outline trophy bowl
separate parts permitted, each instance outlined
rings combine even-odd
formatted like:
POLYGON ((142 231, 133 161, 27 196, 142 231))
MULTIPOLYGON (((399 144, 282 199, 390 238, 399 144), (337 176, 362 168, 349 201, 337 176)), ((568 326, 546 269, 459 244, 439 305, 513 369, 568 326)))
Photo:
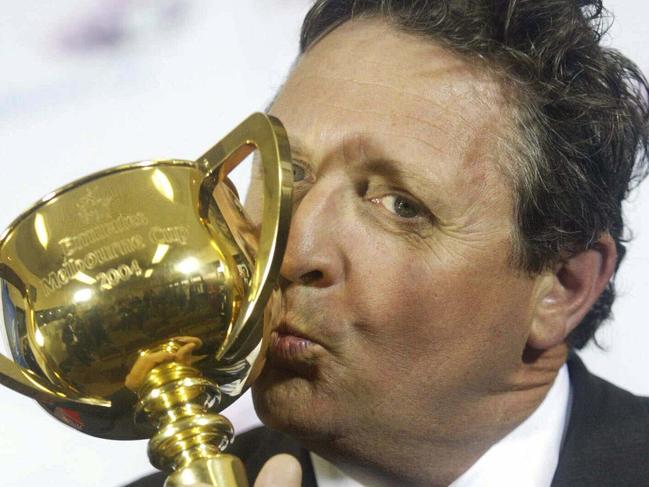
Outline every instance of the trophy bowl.
POLYGON ((231 423, 218 413, 246 390, 262 367, 271 326, 278 318, 281 306, 277 280, 290 222, 292 177, 288 139, 279 120, 259 113, 252 115, 196 161, 173 160, 151 161, 120 166, 88 176, 49 194, 16 219, 0 237, 0 298, 6 343, 14 361, 0 355, 0 383, 37 400, 54 417, 87 434, 108 439, 149 439, 149 457, 155 466, 171 474, 165 485, 246 485, 242 462, 222 452, 234 436, 231 423), (227 174, 257 148, 264 174, 263 215, 259 232, 245 213, 227 174))

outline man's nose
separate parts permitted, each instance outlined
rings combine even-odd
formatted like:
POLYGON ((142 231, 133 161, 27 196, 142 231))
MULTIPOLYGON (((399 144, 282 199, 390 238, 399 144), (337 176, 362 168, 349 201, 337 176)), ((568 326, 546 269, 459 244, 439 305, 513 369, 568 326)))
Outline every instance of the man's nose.
POLYGON ((338 224, 340 220, 339 204, 336 200, 336 193, 323 186, 319 188, 317 183, 307 193, 294 208, 284 259, 281 268, 281 276, 290 282, 317 287, 327 287, 333 285, 343 278, 344 265, 340 244, 342 235, 338 224))

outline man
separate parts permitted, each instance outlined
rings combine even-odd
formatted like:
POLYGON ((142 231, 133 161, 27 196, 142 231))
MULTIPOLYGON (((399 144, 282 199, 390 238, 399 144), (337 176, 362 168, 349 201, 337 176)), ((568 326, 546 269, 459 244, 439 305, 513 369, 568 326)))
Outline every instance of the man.
MULTIPOLYGON (((251 478, 274 453, 289 452, 300 459, 304 485, 333 485, 331 472, 364 485, 480 486, 491 485, 568 486, 649 485, 649 403, 591 376, 571 351, 582 347, 609 314, 614 294, 612 278, 624 255, 621 201, 647 171, 644 153, 649 141, 647 84, 630 60, 600 46, 602 6, 594 0, 319 1, 312 7, 303 26, 301 55, 269 111, 286 124, 295 160, 295 208, 282 272, 285 314, 273 337, 268 364, 252 390, 257 412, 268 428, 241 436, 233 451, 245 459, 251 478)), ((269 464, 266 473, 281 476, 285 467, 269 464)), ((259 215, 259 202, 253 196, 248 203, 252 215, 259 215)), ((260 173, 249 191, 259 195, 260 173)))

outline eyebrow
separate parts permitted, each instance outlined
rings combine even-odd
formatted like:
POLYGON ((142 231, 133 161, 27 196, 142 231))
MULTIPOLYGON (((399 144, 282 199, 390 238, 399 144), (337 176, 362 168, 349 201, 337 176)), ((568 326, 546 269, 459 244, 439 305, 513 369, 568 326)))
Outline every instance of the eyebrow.
POLYGON ((414 167, 409 167, 404 160, 405 154, 390 154, 391 150, 379 147, 374 143, 373 137, 361 133, 354 137, 362 155, 359 161, 364 170, 392 181, 400 186, 404 186, 404 189, 411 188, 416 191, 418 196, 422 197, 430 193, 430 189, 440 182, 434 178, 429 177, 427 169, 433 167, 426 164, 418 164, 413 160, 414 167))
POLYGON ((289 142, 291 154, 292 156, 296 156, 303 159, 309 159, 309 152, 306 147, 308 147, 299 139, 294 137, 289 134, 289 142))
MULTIPOLYGON (((356 172, 365 171, 391 181, 397 186, 402 186, 404 190, 412 190, 413 195, 432 208, 437 207, 442 203, 431 190, 433 188, 440 184, 440 181, 430 177, 425 173, 405 170, 405 164, 398 159, 385 154, 380 149, 377 154, 370 155, 366 154, 357 161, 347 161, 353 163, 348 168, 356 172)), ((289 139, 291 154, 294 159, 303 160, 308 164, 311 152, 300 138, 289 134, 289 139)), ((357 142, 363 145, 372 145, 372 138, 360 133, 357 142)), ((333 152, 337 152, 342 147, 336 147, 333 152)))
POLYGON ((362 169, 392 182, 406 190, 412 190, 413 196, 417 197, 423 203, 432 208, 438 207, 441 203, 432 190, 439 183, 423 174, 421 172, 404 170, 404 164, 397 160, 386 157, 368 157, 362 164, 362 169))
MULTIPOLYGON (((308 162, 309 158, 309 152, 306 148, 306 144, 302 143, 300 140, 288 133, 288 139, 290 150, 290 154, 292 159, 296 158, 301 160, 304 159, 304 162, 308 162)), ((260 161, 259 157, 260 157, 259 151, 255 149, 253 159, 253 166, 259 166, 260 161)))
POLYGON ((386 158, 369 158, 361 164, 367 170, 377 175, 400 182, 409 177, 402 169, 402 164, 394 160, 386 158))

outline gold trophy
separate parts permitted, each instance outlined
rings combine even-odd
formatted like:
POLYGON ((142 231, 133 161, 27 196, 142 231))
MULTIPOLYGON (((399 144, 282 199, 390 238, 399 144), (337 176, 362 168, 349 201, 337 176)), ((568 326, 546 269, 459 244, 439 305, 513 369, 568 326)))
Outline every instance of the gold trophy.
POLYGON ((281 306, 277 281, 290 221, 292 177, 290 150, 285 131, 278 119, 259 113, 252 115, 196 161, 170 160, 143 162, 120 166, 83 178, 47 195, 13 222, 0 238, 0 292, 7 344, 14 361, 0 355, 0 383, 36 400, 52 415, 86 434, 109 439, 149 439, 148 454, 153 465, 169 474, 165 487, 193 485, 247 486, 243 462, 223 452, 233 437, 232 423, 218 413, 245 391, 263 366, 271 326, 278 318, 281 306), (226 175, 257 148, 264 172, 262 224, 259 233, 247 217, 226 175))

